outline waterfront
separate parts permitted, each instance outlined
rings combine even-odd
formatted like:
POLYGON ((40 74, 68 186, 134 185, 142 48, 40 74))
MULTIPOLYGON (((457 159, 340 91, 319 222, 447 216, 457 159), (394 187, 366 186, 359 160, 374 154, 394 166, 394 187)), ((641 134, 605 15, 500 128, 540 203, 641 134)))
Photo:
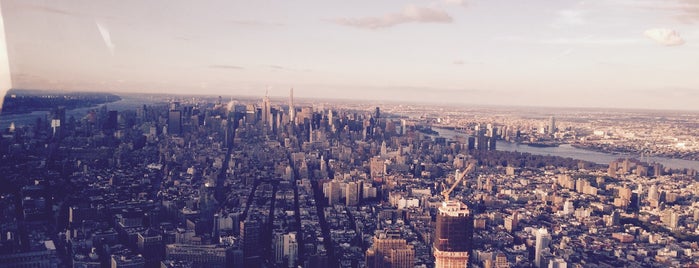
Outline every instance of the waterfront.
MULTIPOLYGON (((504 151, 514 151, 540 155, 548 155, 566 157, 593 162, 599 164, 608 164, 612 161, 621 158, 636 158, 641 159, 640 155, 636 154, 616 154, 593 151, 574 147, 568 144, 562 144, 557 147, 534 147, 523 144, 513 143, 499 140, 497 144, 497 150, 504 151)), ((654 156, 643 156, 642 161, 650 163, 656 162, 673 169, 682 169, 686 168, 699 170, 699 161, 695 161, 654 156)), ((449 139, 453 139, 457 136, 467 136, 467 134, 447 129, 433 127, 432 129, 438 132, 440 137, 444 137, 449 139)))
MULTIPOLYGON (((116 102, 101 104, 96 106, 73 109, 66 111, 67 118, 72 116, 77 120, 84 117, 88 111, 101 108, 105 104, 109 110, 123 111, 126 110, 135 110, 137 107, 146 104, 148 106, 156 102, 151 98, 139 96, 127 95, 119 95, 122 99, 116 102)), ((0 115, 0 129, 7 129, 13 121, 16 127, 31 125, 35 123, 38 117, 43 121, 47 120, 49 113, 48 111, 34 111, 30 113, 20 114, 4 114, 0 115)))

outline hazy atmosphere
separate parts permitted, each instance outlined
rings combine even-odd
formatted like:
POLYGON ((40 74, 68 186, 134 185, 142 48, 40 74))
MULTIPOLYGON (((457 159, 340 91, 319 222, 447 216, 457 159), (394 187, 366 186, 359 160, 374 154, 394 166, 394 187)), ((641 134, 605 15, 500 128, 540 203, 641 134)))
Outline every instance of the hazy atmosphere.
POLYGON ((536 106, 608 107, 672 109, 694 109, 699 96, 699 11, 699 2, 688 0, 534 1, 475 1, 454 0, 432 1, 204 1, 33 1, 1 0, 14 88, 79 90, 119 92, 156 92, 262 96, 267 87, 271 96, 284 96, 292 86, 300 98, 309 97, 536 106))

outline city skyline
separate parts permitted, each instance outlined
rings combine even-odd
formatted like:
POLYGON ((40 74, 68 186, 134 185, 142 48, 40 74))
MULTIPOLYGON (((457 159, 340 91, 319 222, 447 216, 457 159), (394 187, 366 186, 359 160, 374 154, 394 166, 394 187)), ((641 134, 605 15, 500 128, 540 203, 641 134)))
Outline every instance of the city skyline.
POLYGON ((694 103, 699 97, 699 79, 691 72, 699 68, 697 42, 699 31, 694 27, 699 20, 698 4, 688 1, 625 1, 584 2, 580 1, 509 3, 502 1, 397 1, 363 4, 336 1, 272 2, 209 2, 204 5, 191 5, 186 2, 130 2, 114 5, 94 3, 2 0, 1 5, 14 88, 106 91, 111 92, 156 92, 160 93, 262 96, 261 91, 270 86, 270 97, 286 97, 290 88, 295 88, 297 98, 326 98, 528 106, 640 108, 696 110, 694 103))

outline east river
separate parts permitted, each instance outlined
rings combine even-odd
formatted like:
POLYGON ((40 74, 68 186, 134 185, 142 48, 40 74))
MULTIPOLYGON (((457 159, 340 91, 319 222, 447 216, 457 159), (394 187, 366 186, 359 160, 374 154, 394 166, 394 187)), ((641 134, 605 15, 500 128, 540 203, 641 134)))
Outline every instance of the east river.
MULTIPOLYGON (((608 164, 612 161, 622 158, 634 158, 641 159, 640 155, 628 154, 617 154, 600 152, 572 147, 570 144, 562 144, 557 147, 534 147, 523 144, 514 143, 498 140, 496 150, 503 151, 513 151, 541 155, 549 155, 577 159, 600 164, 608 164)), ((699 170, 699 161, 695 161, 653 156, 643 156, 642 161, 649 163, 657 162, 666 167, 677 169, 682 169, 686 168, 690 169, 699 170)), ((468 135, 464 133, 460 133, 453 130, 433 127, 432 129, 440 134, 439 136, 449 139, 453 139, 457 136, 467 137, 468 135)))

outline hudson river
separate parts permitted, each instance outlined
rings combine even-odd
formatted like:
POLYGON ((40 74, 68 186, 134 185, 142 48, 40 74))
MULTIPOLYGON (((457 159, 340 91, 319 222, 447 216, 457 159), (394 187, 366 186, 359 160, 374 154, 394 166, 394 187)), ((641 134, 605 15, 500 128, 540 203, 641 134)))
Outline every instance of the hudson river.
MULTIPOLYGON (((105 104, 109 110, 123 111, 126 110, 134 110, 138 107, 144 105, 152 105, 155 101, 147 97, 131 96, 127 95, 125 96, 119 96, 123 99, 111 103, 101 104, 97 106, 81 108, 66 111, 66 118, 70 118, 72 116, 78 121, 86 115, 89 110, 98 109, 105 104)), ((14 122, 16 127, 31 125, 36 123, 37 118, 41 118, 42 122, 46 122, 49 111, 34 111, 34 112, 22 114, 12 114, 8 115, 6 114, 0 115, 0 129, 5 129, 9 127, 12 122, 14 122)))

